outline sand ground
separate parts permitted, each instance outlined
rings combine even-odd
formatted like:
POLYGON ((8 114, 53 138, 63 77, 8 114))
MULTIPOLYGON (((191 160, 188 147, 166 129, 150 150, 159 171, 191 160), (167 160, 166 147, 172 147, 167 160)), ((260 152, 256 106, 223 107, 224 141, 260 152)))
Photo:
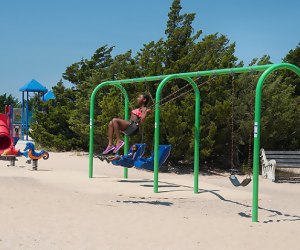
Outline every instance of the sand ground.
POLYGON ((17 167, 7 167, 5 162, 0 162, 0 249, 150 249, 300 249, 299 237, 300 229, 300 184, 282 183, 272 183, 268 180, 260 179, 260 198, 259 223, 251 223, 251 185, 245 188, 235 188, 229 182, 227 177, 216 175, 200 175, 199 194, 193 194, 193 175, 160 174, 160 193, 153 194, 153 173, 133 169, 129 169, 129 180, 122 180, 123 169, 95 160, 94 179, 88 179, 88 156, 76 156, 73 152, 66 153, 52 153, 50 160, 39 162, 39 171, 30 171, 31 167, 25 164, 25 159, 20 159, 17 163, 17 167))

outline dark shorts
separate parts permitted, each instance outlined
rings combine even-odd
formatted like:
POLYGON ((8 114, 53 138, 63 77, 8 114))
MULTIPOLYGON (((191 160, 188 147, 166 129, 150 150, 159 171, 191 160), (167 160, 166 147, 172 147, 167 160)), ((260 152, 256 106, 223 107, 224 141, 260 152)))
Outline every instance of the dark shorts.
POLYGON ((128 136, 132 136, 138 133, 139 131, 139 123, 138 123, 134 121, 130 120, 130 124, 123 132, 124 134, 128 136))

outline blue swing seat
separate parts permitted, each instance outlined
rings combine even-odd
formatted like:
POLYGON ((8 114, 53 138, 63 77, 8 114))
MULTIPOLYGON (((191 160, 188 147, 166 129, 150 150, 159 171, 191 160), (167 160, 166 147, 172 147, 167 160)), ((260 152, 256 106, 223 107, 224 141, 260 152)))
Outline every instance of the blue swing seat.
MULTIPOLYGON (((153 171, 154 169, 154 154, 152 151, 152 154, 150 158, 139 157, 137 161, 134 162, 134 166, 137 168, 149 170, 153 171)), ((158 154, 159 162, 159 168, 165 163, 168 158, 170 154, 171 149, 171 145, 159 145, 159 150, 158 154)))
POLYGON ((131 155, 129 155, 132 151, 132 149, 129 150, 127 155, 122 156, 121 159, 117 160, 113 160, 111 163, 114 165, 130 168, 134 166, 134 162, 140 157, 144 154, 146 146, 146 144, 134 144, 137 146, 137 150, 135 155, 133 159, 131 155))

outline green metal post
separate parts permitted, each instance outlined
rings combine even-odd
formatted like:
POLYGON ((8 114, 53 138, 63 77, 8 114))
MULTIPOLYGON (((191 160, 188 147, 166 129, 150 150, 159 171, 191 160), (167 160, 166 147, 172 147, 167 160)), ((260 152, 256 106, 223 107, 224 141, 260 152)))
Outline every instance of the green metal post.
POLYGON ((252 211, 252 221, 257 223, 258 219, 258 203, 259 181, 259 163, 260 157, 259 159, 260 149, 260 130, 261 124, 260 126, 261 118, 261 99, 263 84, 267 77, 274 71, 280 69, 288 69, 295 72, 300 76, 300 69, 293 65, 286 63, 282 63, 280 64, 276 64, 268 68, 259 78, 258 83, 256 87, 255 103, 255 107, 254 130, 254 142, 253 165, 253 176, 252 211))
POLYGON ((196 83, 190 78, 188 80, 192 85, 194 89, 195 95, 195 125, 194 143, 194 193, 198 193, 199 187, 198 189, 199 171, 199 157, 200 151, 199 153, 200 147, 199 149, 200 139, 200 92, 196 83))
POLYGON ((156 92, 156 96, 155 113, 155 117, 154 136, 154 193, 158 193, 158 179, 159 161, 158 154, 159 150, 159 146, 160 128, 160 96, 162 87, 160 87, 164 85, 164 82, 168 80, 168 77, 167 77, 160 83, 156 92))
POLYGON ((109 84, 110 83, 104 82, 97 86, 92 93, 90 100, 90 126, 89 145, 89 178, 93 178, 93 165, 94 147, 94 117, 95 99, 96 95, 99 89, 109 84))
MULTIPOLYGON (((123 105, 125 106, 124 119, 127 120, 129 119, 129 100, 128 95, 125 89, 120 85, 119 86, 119 87, 124 95, 125 98, 124 99, 125 104, 123 105)), ((124 149, 124 155, 126 155, 128 154, 129 146, 129 142, 128 137, 129 136, 125 135, 124 142, 125 142, 124 149)), ((128 168, 124 168, 124 179, 128 179, 128 168)))
POLYGON ((154 150, 154 192, 158 194, 158 180, 159 160, 158 156, 159 148, 160 123, 160 104, 161 92, 163 88, 169 81, 173 79, 178 78, 188 81, 192 86, 195 92, 195 106, 196 104, 195 111, 195 128, 194 151, 194 192, 198 194, 198 186, 199 164, 199 145, 200 123, 200 92, 197 85, 191 78, 187 77, 180 77, 181 74, 175 74, 167 77, 160 83, 157 89, 156 94, 155 118, 155 127, 154 150))
MULTIPOLYGON (((115 86, 121 90, 124 96, 125 104, 125 112, 124 116, 127 120, 129 116, 129 100, 128 95, 126 91, 123 87, 123 86, 119 84, 112 81, 108 81, 100 84, 96 87, 92 93, 90 100, 90 125, 89 146, 89 178, 93 178, 93 165, 94 145, 94 118, 95 100, 97 92, 102 88, 109 85, 115 86)), ((124 153, 126 154, 128 151, 128 139, 126 136, 125 138, 124 153)), ((126 167, 124 170, 124 178, 128 178, 128 170, 126 167)))

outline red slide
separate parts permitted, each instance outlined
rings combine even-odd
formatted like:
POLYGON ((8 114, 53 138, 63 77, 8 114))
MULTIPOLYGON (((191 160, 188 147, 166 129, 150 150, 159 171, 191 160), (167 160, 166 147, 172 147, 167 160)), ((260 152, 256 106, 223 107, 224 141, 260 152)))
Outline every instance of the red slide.
POLYGON ((10 137, 9 124, 9 118, 8 116, 4 114, 0 114, 0 156, 3 152, 3 151, 13 146, 12 138, 10 137))

